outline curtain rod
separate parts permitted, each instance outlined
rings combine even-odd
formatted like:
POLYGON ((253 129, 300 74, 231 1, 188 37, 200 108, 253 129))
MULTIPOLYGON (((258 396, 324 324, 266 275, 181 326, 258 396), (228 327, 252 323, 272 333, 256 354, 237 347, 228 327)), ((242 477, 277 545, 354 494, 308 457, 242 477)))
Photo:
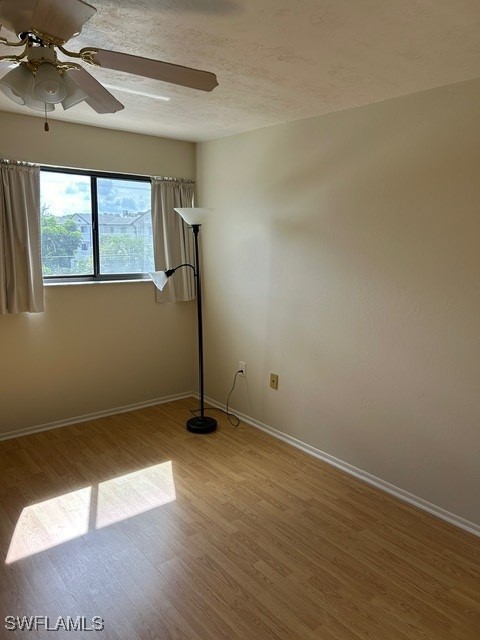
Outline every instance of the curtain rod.
POLYGON ((152 176, 152 180, 161 181, 172 182, 176 182, 188 184, 195 184, 195 180, 191 179, 182 178, 168 177, 164 177, 152 176))
POLYGON ((2 158, 0 158, 0 163, 1 165, 5 165, 29 167, 33 168, 38 166, 38 165, 31 163, 23 161, 13 160, 2 158))
MULTIPOLYGON (((195 180, 186 178, 166 177, 152 176, 151 178, 152 180, 173 182, 188 184, 195 184, 195 180)), ((16 160, 12 160, 0 157, 0 164, 5 165, 12 165, 28 167, 35 167, 40 166, 36 164, 23 161, 16 160)), ((57 168, 52 165, 47 165, 52 168, 57 168)), ((147 178, 149 176, 141 176, 147 178)), ((59 171, 62 168, 58 167, 59 171)))

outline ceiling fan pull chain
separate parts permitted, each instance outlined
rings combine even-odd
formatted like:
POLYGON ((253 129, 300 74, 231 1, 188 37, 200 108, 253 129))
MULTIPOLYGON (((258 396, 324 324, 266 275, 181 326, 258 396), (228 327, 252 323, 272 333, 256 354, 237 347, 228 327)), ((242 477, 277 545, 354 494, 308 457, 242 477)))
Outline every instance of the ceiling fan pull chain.
POLYGON ((44 129, 47 133, 49 130, 48 118, 47 111, 47 104, 45 103, 44 102, 45 106, 45 120, 44 129))

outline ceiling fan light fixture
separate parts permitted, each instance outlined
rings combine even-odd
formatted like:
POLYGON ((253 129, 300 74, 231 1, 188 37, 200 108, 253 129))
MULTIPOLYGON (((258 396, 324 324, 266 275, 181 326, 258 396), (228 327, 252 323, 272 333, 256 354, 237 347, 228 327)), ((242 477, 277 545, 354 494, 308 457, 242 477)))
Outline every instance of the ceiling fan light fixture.
POLYGON ((44 102, 37 98, 32 87, 32 91, 26 96, 25 101, 25 106, 33 110, 42 112, 42 113, 55 111, 55 105, 50 103, 44 102))
POLYGON ((54 65, 44 61, 38 68, 35 75, 34 92, 37 99, 48 104, 56 104, 62 102, 67 94, 67 88, 60 72, 54 65))
POLYGON ((63 81, 67 89, 67 93, 65 97, 61 103, 64 110, 66 110, 78 104, 86 99, 88 95, 79 85, 74 79, 69 76, 66 71, 63 76, 63 81))
POLYGON ((0 90, 12 101, 20 105, 26 105, 26 98, 31 91, 34 81, 34 75, 24 63, 17 66, 0 79, 0 90))

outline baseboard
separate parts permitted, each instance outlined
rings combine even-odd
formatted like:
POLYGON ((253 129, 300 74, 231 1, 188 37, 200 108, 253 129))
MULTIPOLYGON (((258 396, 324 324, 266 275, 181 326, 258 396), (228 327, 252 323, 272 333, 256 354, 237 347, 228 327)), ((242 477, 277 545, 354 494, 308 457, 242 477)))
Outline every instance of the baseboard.
MULTIPOLYGON (((394 496, 399 499, 473 534, 480 537, 480 526, 427 501, 373 475, 297 439, 273 428, 231 408, 229 410, 244 422, 265 432, 353 476, 394 496)), ((225 406, 211 398, 206 398, 207 402, 214 406, 225 410, 225 406)))
POLYGON ((188 392, 182 393, 132 404, 113 408, 101 411, 43 424, 0 433, 0 441, 54 429, 70 425, 93 420, 117 414, 129 412, 148 407, 173 401, 192 397, 192 392, 188 392))

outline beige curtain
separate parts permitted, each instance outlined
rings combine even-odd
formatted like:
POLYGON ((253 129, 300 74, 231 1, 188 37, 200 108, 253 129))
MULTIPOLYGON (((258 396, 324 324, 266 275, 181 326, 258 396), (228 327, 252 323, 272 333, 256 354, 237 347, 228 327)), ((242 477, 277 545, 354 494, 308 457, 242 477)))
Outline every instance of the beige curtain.
POLYGON ((44 303, 40 239, 40 170, 38 166, 4 160, 0 160, 0 314, 14 314, 24 312, 40 312, 44 310, 44 303))
MULTIPOLYGON (((152 225, 154 240, 155 270, 165 270, 186 263, 193 264, 194 257, 193 244, 193 234, 179 214, 175 212, 174 207, 192 207, 194 199, 194 181, 166 178, 152 178, 152 225)), ((192 270, 188 268, 181 268, 169 280, 161 293, 158 289, 156 294, 158 302, 181 301, 187 301, 195 298, 195 284, 192 270)))

